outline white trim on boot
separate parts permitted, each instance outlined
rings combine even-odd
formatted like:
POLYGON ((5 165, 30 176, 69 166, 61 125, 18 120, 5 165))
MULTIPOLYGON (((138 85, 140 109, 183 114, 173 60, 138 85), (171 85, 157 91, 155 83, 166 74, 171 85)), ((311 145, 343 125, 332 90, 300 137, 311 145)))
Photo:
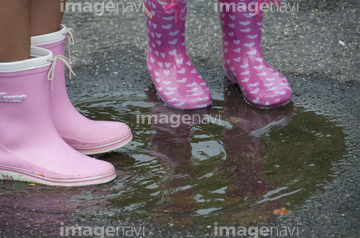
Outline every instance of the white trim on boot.
POLYGON ((52 63, 48 60, 51 60, 53 58, 53 54, 51 51, 41 48, 31 46, 31 58, 29 59, 13 62, 8 62, 0 63, 0 72, 5 73, 23 71, 40 68, 47 66, 48 66, 52 63))
POLYGON ((64 39, 65 39, 66 35, 67 28, 63 25, 61 25, 60 28, 60 30, 52 33, 36 36, 31 37, 31 45, 34 46, 38 46, 50 44, 58 42, 64 39))

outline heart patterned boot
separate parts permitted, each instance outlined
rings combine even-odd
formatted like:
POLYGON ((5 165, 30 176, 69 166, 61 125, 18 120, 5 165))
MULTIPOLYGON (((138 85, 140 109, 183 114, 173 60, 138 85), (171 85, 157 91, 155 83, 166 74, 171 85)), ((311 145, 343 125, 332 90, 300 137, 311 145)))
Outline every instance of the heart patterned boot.
MULTIPOLYGON (((84 154, 90 155, 108 152, 124 146, 130 142, 132 138, 132 134, 130 128, 124 123, 119 122, 97 121, 89 120, 78 112, 71 103, 66 90, 65 75, 64 65, 61 61, 56 64, 56 69, 54 73, 54 86, 50 96, 51 111, 54 123, 57 130, 60 135, 70 146, 84 154)), ((75 43, 75 33, 71 28, 67 28, 62 25, 59 31, 48 34, 32 37, 31 40, 32 45, 50 50, 55 55, 64 55, 64 49, 67 36, 69 40, 69 46, 75 43)))
POLYGON ((203 108, 211 105, 212 101, 209 88, 199 73, 193 65, 187 53, 185 41, 185 25, 187 9, 186 0, 177 1, 173 0, 144 0, 146 24, 147 28, 148 43, 147 62, 147 67, 159 96, 167 104, 175 108, 188 109, 194 109, 203 108))
POLYGON ((107 162, 88 157, 73 149, 59 136, 52 119, 50 108, 50 96, 52 76, 55 64, 63 60, 68 66, 68 61, 64 58, 57 56, 53 57, 52 52, 41 48, 31 47, 31 59, 14 62, 0 63, 0 180, 9 180, 31 182, 55 186, 79 186, 99 184, 111 181, 117 176, 113 165, 107 162))
POLYGON ((257 1, 249 0, 219 0, 220 19, 223 33, 223 64, 226 75, 229 80, 239 85, 247 102, 257 107, 266 109, 277 108, 290 102, 292 95, 292 90, 290 85, 285 77, 266 62, 262 56, 261 45, 261 38, 263 14, 260 7, 264 5, 261 0, 257 1), (254 11, 254 6, 257 11, 254 11))

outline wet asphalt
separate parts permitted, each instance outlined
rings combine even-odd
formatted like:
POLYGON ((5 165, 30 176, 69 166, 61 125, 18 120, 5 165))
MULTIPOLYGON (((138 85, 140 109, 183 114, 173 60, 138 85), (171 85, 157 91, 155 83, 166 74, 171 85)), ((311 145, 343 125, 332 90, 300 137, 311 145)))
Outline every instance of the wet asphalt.
MULTIPOLYGON (((334 119, 343 129, 347 137, 348 156, 333 167, 335 174, 332 181, 324 185, 324 189, 306 200, 304 204, 287 216, 281 217, 276 221, 278 226, 300 226, 300 237, 360 237, 360 188, 358 184, 360 180, 360 78, 358 73, 360 68, 360 20, 359 16, 360 2, 356 0, 337 1, 293 0, 284 2, 293 5, 298 4, 298 12, 268 12, 265 16, 262 40, 262 48, 265 59, 287 77, 294 90, 293 105, 313 110, 334 119)), ((77 78, 67 82, 69 95, 75 105, 83 95, 120 95, 125 92, 143 92, 149 90, 154 90, 146 68, 146 33, 143 12, 111 13, 98 14, 81 12, 67 12, 63 23, 77 32, 78 43, 72 47, 72 57, 77 78)), ((213 9, 214 1, 188 0, 187 37, 188 53, 199 71, 210 86, 213 94, 221 93, 228 84, 221 65, 221 32, 218 16, 213 9)), ((148 231, 147 236, 158 237, 191 237, 210 236, 210 234, 197 234, 196 231, 177 230, 165 225, 146 224, 148 231)), ((12 224, 10 229, 1 231, 0 237, 23 237, 48 236, 39 230, 25 228, 12 224)), ((104 226, 115 225, 112 220, 105 216, 93 218, 85 223, 89 226, 104 226)))

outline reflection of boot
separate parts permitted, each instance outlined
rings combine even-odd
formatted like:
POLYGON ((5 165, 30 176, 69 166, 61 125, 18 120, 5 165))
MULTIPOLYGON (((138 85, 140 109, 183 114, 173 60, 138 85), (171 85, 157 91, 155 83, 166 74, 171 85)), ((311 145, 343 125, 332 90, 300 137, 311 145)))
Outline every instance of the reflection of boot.
POLYGON ((52 121, 49 102, 51 70, 58 59, 48 50, 32 47, 31 52, 32 59, 8 63, 0 63, 0 169, 0 179, 33 182, 46 185, 65 186, 78 186, 104 183, 113 180, 116 176, 114 168, 110 163, 90 158, 76 151, 63 141, 57 132, 52 121))
MULTIPOLYGON (((263 17, 261 13, 257 15, 250 11, 253 0, 233 1, 235 0, 219 0, 220 10, 220 15, 223 34, 223 65, 227 76, 233 83, 237 83, 240 87, 246 99, 252 104, 261 108, 275 108, 286 104, 291 101, 292 93, 290 85, 283 75, 268 64, 263 58, 260 44, 261 40, 262 24, 263 17)), ((255 7, 260 10, 259 6, 255 7)))
POLYGON ((226 196, 234 198, 240 198, 253 196, 257 196, 261 194, 265 194, 268 190, 267 186, 262 183, 258 183, 263 179, 259 176, 263 169, 261 163, 261 158, 263 151, 263 147, 259 138, 244 135, 240 136, 228 136, 223 139, 224 147, 228 157, 219 169, 224 170, 231 169, 228 177, 234 180, 232 184, 234 190, 226 192, 226 196))
POLYGON ((224 149, 226 152, 226 159, 223 164, 218 168, 219 172, 228 171, 227 177, 231 182, 225 191, 224 207, 231 208, 223 219, 229 224, 240 224, 243 226, 248 226, 254 223, 267 222, 272 216, 271 212, 263 212, 266 211, 271 211, 273 204, 265 203, 252 206, 256 203, 262 200, 264 195, 272 189, 270 185, 266 182, 262 176, 263 168, 261 161, 263 151, 263 147, 260 139, 256 137, 246 135, 238 128, 231 130, 231 133, 228 132, 223 140, 224 149))
MULTIPOLYGON (((62 138, 71 146, 77 150, 85 154, 97 154, 111 151, 124 146, 131 141, 132 137, 130 128, 124 123, 116 122, 94 121, 88 119, 81 115, 72 105, 67 94, 65 80, 64 65, 62 62, 58 62, 56 66, 53 91, 51 91, 50 103, 52 116, 56 129, 62 138)), ((66 26, 61 26, 61 30, 53 33, 32 37, 32 45, 47 49, 53 52, 54 55, 64 55, 64 48, 66 35, 74 41, 74 34, 72 30, 65 27, 66 26)), ((69 41, 69 44, 74 42, 69 41)))
MULTIPOLYGON (((182 189, 187 185, 186 181, 192 178, 195 172, 190 160, 192 156, 192 148, 190 142, 192 138, 191 124, 180 124, 176 127, 171 127, 175 124, 158 124, 152 123, 151 129, 155 130, 155 134, 150 139, 149 153, 154 156, 158 157, 164 168, 165 173, 159 184, 161 188, 161 192, 157 206, 153 210, 155 213, 153 219, 157 219, 163 222, 170 222, 176 225, 191 222, 188 216, 176 215, 177 212, 192 212, 195 208, 195 200, 193 197, 199 192, 194 188, 190 188, 182 189)), ((149 100, 157 104, 150 109, 150 115, 165 115, 169 117, 174 114, 182 116, 187 114, 204 112, 206 110, 189 110, 181 111, 162 105, 163 103, 157 99, 154 92, 148 91, 149 100)))
POLYGON ((237 88, 229 87, 229 91, 225 92, 224 100, 224 110, 221 118, 233 125, 233 129, 222 131, 225 137, 222 141, 226 152, 226 159, 223 164, 219 167, 219 171, 230 171, 227 177, 233 181, 227 188, 225 192, 226 196, 225 201, 226 207, 233 207, 233 211, 224 218, 229 224, 240 223, 244 226, 259 222, 267 222, 272 216, 272 212, 264 213, 267 210, 272 210, 276 206, 275 202, 268 202, 252 206, 256 203, 262 200, 264 195, 269 192, 272 188, 264 179, 262 175, 264 169, 262 164, 263 146, 259 137, 264 135, 274 129, 279 129, 286 126, 290 122, 293 115, 294 107, 290 104, 286 107, 275 110, 262 110, 248 105, 242 98, 238 96, 240 92, 237 88))
POLYGON ((75 218, 74 213, 75 209, 80 212, 92 210, 103 210, 108 204, 107 198, 116 196, 113 189, 114 183, 109 183, 98 186, 90 186, 71 188, 39 186, 32 187, 25 183, 14 183, 10 181, 6 181, 1 186, 2 189, 0 199, 1 208, 0 213, 0 231, 12 231, 16 230, 25 237, 30 236, 21 233, 23 232, 28 233, 31 226, 32 237, 42 237, 45 233, 47 237, 59 237, 59 228, 62 222, 67 226, 72 226, 75 218))
POLYGON ((176 108, 189 109, 193 109, 207 107, 212 103, 210 91, 207 85, 193 65, 187 54, 185 42, 185 24, 187 8, 185 0, 166 0, 162 1, 152 0, 144 0, 148 40, 147 67, 158 93, 164 102, 176 108))
MULTIPOLYGON (((157 124, 152 121, 151 129, 155 130, 155 134, 150 139, 151 142, 149 148, 151 154, 158 157, 163 164, 165 165, 166 169, 176 177, 184 177, 189 176, 191 164, 189 162, 192 155, 192 148, 190 143, 192 136, 191 126, 194 124, 186 124, 180 123, 176 125, 170 122, 167 124, 157 124)), ((149 115, 152 116, 157 116, 162 115, 169 118, 173 115, 177 115, 180 117, 187 114, 204 112, 204 109, 200 110, 188 110, 182 111, 164 106, 159 99, 157 99, 154 92, 148 91, 148 96, 149 100, 155 102, 155 106, 151 107, 149 115)), ((194 121, 195 125, 198 121, 194 121)))
POLYGON ((194 110, 180 110, 173 108, 169 107, 165 107, 161 101, 157 97, 153 90, 148 90, 147 93, 148 100, 156 105, 150 108, 149 116, 156 116, 156 118, 161 118, 161 116, 165 117, 169 119, 168 123, 154 123, 154 119, 150 127, 156 131, 166 131, 170 134, 174 136, 178 136, 187 135, 191 138, 191 131, 190 127, 196 124, 201 123, 205 115, 209 115, 211 112, 211 108, 205 108, 194 110), (186 123, 177 119, 185 117, 183 116, 186 115, 192 119, 186 120, 186 123), (172 122, 170 119, 173 116, 174 118, 172 122))
POLYGON ((243 99, 238 96, 240 93, 238 89, 231 87, 230 86, 224 95, 224 110, 222 115, 222 119, 237 127, 243 129, 244 133, 259 137, 271 131, 272 128, 277 130, 282 128, 289 124, 293 116, 294 112, 294 108, 292 103, 291 103, 285 107, 280 108, 276 110, 262 110, 253 107, 247 104, 243 99))

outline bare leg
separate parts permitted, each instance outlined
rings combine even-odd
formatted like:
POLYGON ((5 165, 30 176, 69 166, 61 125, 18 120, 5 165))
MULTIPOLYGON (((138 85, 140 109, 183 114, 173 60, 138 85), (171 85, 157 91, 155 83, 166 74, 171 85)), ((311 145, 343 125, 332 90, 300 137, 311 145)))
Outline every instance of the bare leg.
POLYGON ((34 36, 46 34, 58 31, 60 29, 60 25, 63 17, 63 12, 61 12, 61 4, 65 4, 65 1, 55 0, 32 0, 31 15, 31 36, 34 36))
POLYGON ((31 8, 31 0, 1 0, 0 3, 0 62, 9 62, 22 60, 30 58, 30 38, 31 8))

